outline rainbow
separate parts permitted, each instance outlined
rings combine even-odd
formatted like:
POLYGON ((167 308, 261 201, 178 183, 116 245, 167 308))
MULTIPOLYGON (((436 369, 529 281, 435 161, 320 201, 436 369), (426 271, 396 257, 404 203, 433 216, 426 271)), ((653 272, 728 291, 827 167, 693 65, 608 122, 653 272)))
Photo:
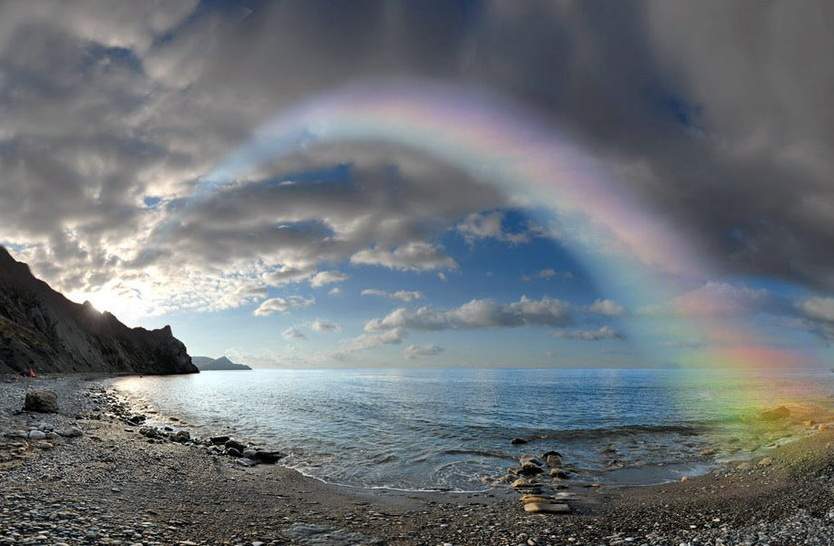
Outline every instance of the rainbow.
MULTIPOLYGON (((568 246, 604 290, 633 310, 671 302, 682 289, 720 278, 712 261, 699 247, 697 240, 636 197, 588 152, 520 106, 481 90, 409 81, 358 84, 315 97, 267 122, 244 144, 201 180, 195 195, 205 195, 242 179, 260 164, 314 145, 345 141, 385 141, 413 148, 446 162, 531 203, 547 205, 558 217, 561 242, 568 246)), ((702 340, 702 345, 682 356, 678 348, 675 357, 692 365, 735 370, 806 363, 809 357, 777 349, 741 319, 707 319, 680 308, 663 319, 634 315, 625 326, 630 338, 655 353, 661 350, 659 340, 702 340)))

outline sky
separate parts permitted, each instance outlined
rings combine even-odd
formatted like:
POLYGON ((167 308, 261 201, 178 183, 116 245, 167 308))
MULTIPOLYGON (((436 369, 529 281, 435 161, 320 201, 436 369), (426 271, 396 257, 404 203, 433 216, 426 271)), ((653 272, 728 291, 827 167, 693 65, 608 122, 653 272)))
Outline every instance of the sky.
POLYGON ((0 242, 39 276, 78 302, 88 300, 130 325, 158 328, 169 323, 192 355, 222 356, 259 367, 471 366, 476 367, 603 367, 831 365, 834 315, 834 198, 834 65, 827 60, 834 47, 834 6, 829 2, 535 1, 138 1, 0 1, 0 242))

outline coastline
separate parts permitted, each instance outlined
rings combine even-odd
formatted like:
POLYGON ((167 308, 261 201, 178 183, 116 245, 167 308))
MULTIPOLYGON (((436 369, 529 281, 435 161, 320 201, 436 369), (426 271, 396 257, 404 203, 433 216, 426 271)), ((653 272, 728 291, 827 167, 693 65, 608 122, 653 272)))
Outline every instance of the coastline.
POLYGON ((526 514, 516 493, 505 487, 481 493, 421 492, 360 488, 330 484, 278 465, 240 466, 233 457, 213 455, 205 449, 170 441, 152 442, 111 410, 116 397, 107 391, 114 376, 56 376, 32 380, 0 381, 1 434, 39 425, 56 430, 77 425, 83 432, 82 437, 34 441, 2 437, 0 453, 20 452, 23 457, 0 463, 0 489, 4 504, 0 510, 0 543, 26 543, 26 538, 46 536, 39 542, 77 544, 137 543, 148 544, 387 544, 398 545, 567 544, 717 544, 758 543, 781 544, 834 544, 834 432, 828 429, 773 449, 768 464, 724 465, 707 474, 678 483, 651 486, 590 488, 570 499, 571 514, 526 514), (57 390, 62 414, 18 414, 27 386, 57 390))

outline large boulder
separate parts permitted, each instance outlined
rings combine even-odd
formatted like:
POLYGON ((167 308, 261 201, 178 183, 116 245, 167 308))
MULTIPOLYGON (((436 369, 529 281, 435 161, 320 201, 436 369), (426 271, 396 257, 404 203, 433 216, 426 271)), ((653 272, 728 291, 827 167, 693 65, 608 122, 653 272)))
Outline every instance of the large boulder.
POLYGON ((29 390, 25 396, 24 411, 44 413, 57 413, 59 410, 57 396, 55 392, 45 389, 29 390))

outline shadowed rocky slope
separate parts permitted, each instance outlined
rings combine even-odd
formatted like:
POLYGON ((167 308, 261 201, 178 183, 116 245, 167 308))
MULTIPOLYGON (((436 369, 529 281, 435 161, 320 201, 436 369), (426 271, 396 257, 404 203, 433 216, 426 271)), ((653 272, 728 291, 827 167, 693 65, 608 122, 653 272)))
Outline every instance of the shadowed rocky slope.
POLYGON ((82 305, 72 302, 32 275, 27 265, 14 260, 4 248, 0 247, 0 373, 19 372, 32 368, 38 373, 69 372, 115 372, 159 374, 194 373, 199 371, 193 364, 184 344, 173 337, 170 327, 151 331, 140 328, 128 328, 110 313, 100 313, 87 303, 82 305))

